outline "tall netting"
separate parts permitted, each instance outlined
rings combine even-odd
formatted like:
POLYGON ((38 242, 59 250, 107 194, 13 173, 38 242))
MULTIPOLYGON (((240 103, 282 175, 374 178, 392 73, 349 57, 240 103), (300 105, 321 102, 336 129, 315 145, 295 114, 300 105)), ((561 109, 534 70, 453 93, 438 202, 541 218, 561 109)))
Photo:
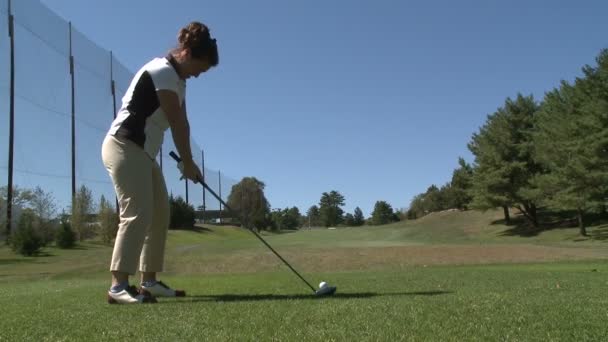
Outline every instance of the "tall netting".
POLYGON ((111 83, 111 56, 109 52, 101 48, 89 40, 73 26, 71 31, 72 43, 72 53, 74 60, 75 103, 76 177, 76 184, 78 188, 84 185, 90 190, 94 200, 99 201, 102 196, 114 203, 115 194, 113 186, 107 172, 104 167, 101 158, 101 146, 104 138, 114 117, 114 113, 111 83))
MULTIPOLYGON (((73 184, 77 192, 83 185, 91 191, 94 211, 102 196, 114 204, 115 195, 113 186, 101 160, 101 144, 132 80, 133 72, 127 68, 111 53, 91 41, 81 32, 36 0, 13 0, 9 11, 9 0, 0 0, 0 186, 6 195, 9 175, 9 142, 11 51, 9 32, 9 14, 14 15, 14 49, 15 61, 14 108, 13 189, 34 189, 39 187, 54 198, 58 213, 71 211, 73 184), (75 164, 72 172, 72 153, 73 149, 75 164)), ((209 194, 204 194, 201 186, 182 181, 173 160, 169 156, 169 152, 175 150, 171 134, 167 132, 159 162, 163 162, 163 168, 169 192, 185 199, 197 209, 204 205, 208 210, 219 210, 219 202, 209 194)), ((234 181, 212 169, 205 168, 206 182, 226 201, 234 181)), ((192 147, 196 162, 202 167, 201 147, 193 140, 192 147)), ((7 210, 5 196, 0 196, 0 220, 5 223, 7 210)), ((20 208, 14 210, 17 214, 20 208)))
POLYGON ((33 0, 12 1, 14 18, 15 60, 15 100, 14 155, 13 186, 30 190, 38 186, 55 197, 60 207, 69 207, 71 196, 71 86, 69 64, 69 31, 68 24, 38 2, 33 0))
POLYGON ((130 84, 131 80, 133 76, 133 72, 126 67, 119 61, 116 58, 116 56, 112 55, 112 61, 111 65, 112 73, 112 78, 114 81, 115 88, 115 92, 116 110, 120 109, 122 98, 126 92, 130 84))
MULTIPOLYGON (((2 137, 0 140, 0 189, 5 189, 8 183, 8 152, 9 122, 10 98, 9 100, 10 88, 10 45, 8 29, 8 0, 0 0, 0 137, 2 137)), ((6 209, 5 200, 0 195, 0 228, 3 228, 6 220, 6 209)), ((4 235, 4 229, 0 229, 0 236, 4 235)))

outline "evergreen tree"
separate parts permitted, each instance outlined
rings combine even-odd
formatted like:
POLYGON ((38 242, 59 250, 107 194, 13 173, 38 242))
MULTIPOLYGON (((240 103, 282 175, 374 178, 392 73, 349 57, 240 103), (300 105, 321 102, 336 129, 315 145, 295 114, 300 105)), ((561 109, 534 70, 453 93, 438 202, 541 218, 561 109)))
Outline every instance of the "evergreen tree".
POLYGON ((384 201, 377 201, 375 204, 374 209, 371 216, 372 224, 375 225, 381 225, 389 223, 395 221, 395 215, 393 209, 390 204, 384 201))
POLYGON ((534 227, 538 227, 537 212, 538 192, 533 180, 541 171, 541 167, 533 158, 533 144, 534 118, 539 106, 534 100, 532 96, 525 97, 519 94, 515 100, 507 98, 505 105, 489 116, 484 126, 475 134, 468 146, 475 157, 476 168, 473 174, 471 194, 473 198, 472 205, 480 209, 515 206, 527 218, 534 227))
POLYGON ((356 207, 354 211, 353 220, 353 226, 361 226, 365 223, 365 219, 361 209, 358 207, 356 207))
POLYGON ((584 77, 576 79, 573 85, 563 81, 560 87, 546 94, 542 107, 538 114, 537 123, 538 130, 535 135, 535 158, 546 168, 546 172, 536 178, 536 183, 539 189, 537 195, 543 198, 549 206, 557 210, 576 211, 581 235, 587 235, 584 220, 585 213, 602 211, 608 190, 608 50, 603 50, 597 58, 597 67, 585 66, 583 69, 584 77))
POLYGON ((344 196, 336 191, 331 191, 330 193, 324 192, 320 200, 319 207, 321 222, 325 227, 335 226, 342 222, 344 212, 342 208, 340 207, 344 205, 344 196))

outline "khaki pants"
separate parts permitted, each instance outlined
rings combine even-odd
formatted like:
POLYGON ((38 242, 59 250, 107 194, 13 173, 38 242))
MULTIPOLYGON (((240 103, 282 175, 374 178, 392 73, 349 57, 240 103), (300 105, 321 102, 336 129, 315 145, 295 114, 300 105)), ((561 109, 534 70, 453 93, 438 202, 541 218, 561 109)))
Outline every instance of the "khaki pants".
POLYGON ((170 209, 166 186, 163 175, 157 162, 149 157, 142 148, 128 140, 109 135, 104 140, 102 147, 102 160, 111 177, 118 198, 120 211, 119 215, 120 221, 111 262, 110 270, 123 272, 133 275, 136 271, 138 260, 140 272, 160 272, 163 268, 166 237, 170 218, 170 209))

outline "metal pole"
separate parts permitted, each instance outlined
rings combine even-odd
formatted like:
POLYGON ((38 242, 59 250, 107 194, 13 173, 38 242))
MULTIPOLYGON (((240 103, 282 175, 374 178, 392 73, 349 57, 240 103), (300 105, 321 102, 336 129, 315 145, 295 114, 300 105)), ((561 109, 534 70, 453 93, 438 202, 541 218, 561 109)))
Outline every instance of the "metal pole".
POLYGON ((241 226, 246 227, 248 223, 248 221, 247 224, 244 222, 249 220, 247 219, 249 218, 245 216, 245 212, 244 208, 248 207, 248 206, 245 202, 245 197, 244 184, 242 183, 240 188, 241 196, 241 210, 242 214, 240 215, 241 221, 241 226))
POLYGON ((162 146, 160 146, 159 157, 160 167, 162 173, 163 167, 163 151, 162 146))
MULTIPOLYGON (((206 206, 206 191, 204 187, 203 188, 203 199, 202 212, 203 212, 202 216, 202 220, 203 224, 205 222, 206 206)), ((202 162, 202 166, 203 170, 202 169, 203 177, 203 182, 205 179, 205 166, 204 151, 205 150, 201 149, 202 162)))
POLYGON ((113 117, 115 120, 116 116, 116 110, 117 112, 116 105, 116 98, 115 94, 116 94, 115 86, 115 82, 113 76, 113 54, 111 50, 110 53, 110 70, 111 82, 110 87, 111 85, 111 91, 113 102, 113 117))
POLYGON ((221 198, 222 194, 221 187, 221 172, 222 171, 218 170, 218 175, 219 193, 220 202, 219 207, 219 218, 220 222, 218 223, 222 224, 222 203, 221 198))
POLYGON ((72 54, 72 26, 70 21, 69 23, 69 60, 70 64, 71 84, 71 139, 72 149, 71 153, 72 165, 72 178, 71 182, 72 190, 72 208, 74 208, 74 202, 76 191, 76 173, 75 169, 76 163, 76 156, 75 145, 76 141, 75 136, 75 92, 74 69, 74 58, 72 54))
POLYGON ((186 204, 189 204, 189 200, 188 183, 188 179, 184 178, 185 186, 185 194, 186 204))
POLYGON ((9 19, 8 26, 10 41, 10 85, 9 134, 8 168, 7 202, 6 240, 7 245, 8 244, 11 231, 12 223, 13 186, 14 141, 14 120, 15 108, 14 104, 15 92, 15 76, 14 31, 14 19, 12 12, 11 0, 8 0, 8 9, 9 19))
MULTIPOLYGON (((116 116, 116 90, 113 71, 113 54, 111 50, 110 52, 110 69, 111 85, 110 83, 113 103, 113 117, 115 120, 116 116)), ((119 204, 117 196, 115 196, 115 205, 117 214, 120 213, 119 206, 119 204)))

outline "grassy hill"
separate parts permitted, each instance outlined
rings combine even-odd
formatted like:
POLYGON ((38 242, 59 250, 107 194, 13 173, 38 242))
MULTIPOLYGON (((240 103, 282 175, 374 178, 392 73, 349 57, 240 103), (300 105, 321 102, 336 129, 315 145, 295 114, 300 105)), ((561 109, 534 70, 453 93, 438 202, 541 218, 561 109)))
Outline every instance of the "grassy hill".
POLYGON ((554 341, 601 340, 606 336, 605 313, 605 290, 608 252, 603 238, 604 226, 591 227, 592 238, 579 238, 576 228, 555 229, 525 237, 501 223, 501 212, 438 212, 418 220, 373 227, 304 230, 277 234, 264 232, 264 238, 313 284, 325 280, 338 286, 338 293, 332 298, 317 298, 249 232, 233 227, 204 226, 195 231, 169 231, 166 270, 162 275, 163 281, 188 291, 188 297, 177 299, 161 299, 157 305, 116 307, 105 304, 105 293, 109 285, 108 266, 112 248, 89 240, 73 250, 46 248, 41 256, 28 258, 14 255, 6 246, 0 247, 0 305, 3 315, 0 325, 0 340, 139 340, 143 341, 168 340, 432 340, 451 341, 474 340, 550 340, 554 341))
MULTIPOLYGON (((295 232, 270 233, 262 232, 262 236, 281 254, 305 271, 357 270, 402 267, 410 265, 450 264, 465 264, 593 259, 607 257, 606 242, 601 237, 607 226, 590 227, 591 237, 582 238, 575 227, 548 230, 526 238, 510 232, 515 228, 501 223, 502 212, 452 211, 432 214, 417 220, 401 222, 382 226, 367 226, 352 228, 325 229, 319 228, 305 229, 295 232)), ((169 231, 166 268, 168 272, 178 274, 226 273, 245 273, 277 270, 284 266, 250 233, 240 228, 225 226, 203 226, 194 231, 169 231)), ((86 242, 72 250, 62 250, 55 248, 46 248, 40 257, 28 258, 15 255, 5 246, 0 247, 0 274, 6 279, 10 277, 69 277, 84 272, 90 274, 106 274, 112 248, 95 242, 86 242)))

